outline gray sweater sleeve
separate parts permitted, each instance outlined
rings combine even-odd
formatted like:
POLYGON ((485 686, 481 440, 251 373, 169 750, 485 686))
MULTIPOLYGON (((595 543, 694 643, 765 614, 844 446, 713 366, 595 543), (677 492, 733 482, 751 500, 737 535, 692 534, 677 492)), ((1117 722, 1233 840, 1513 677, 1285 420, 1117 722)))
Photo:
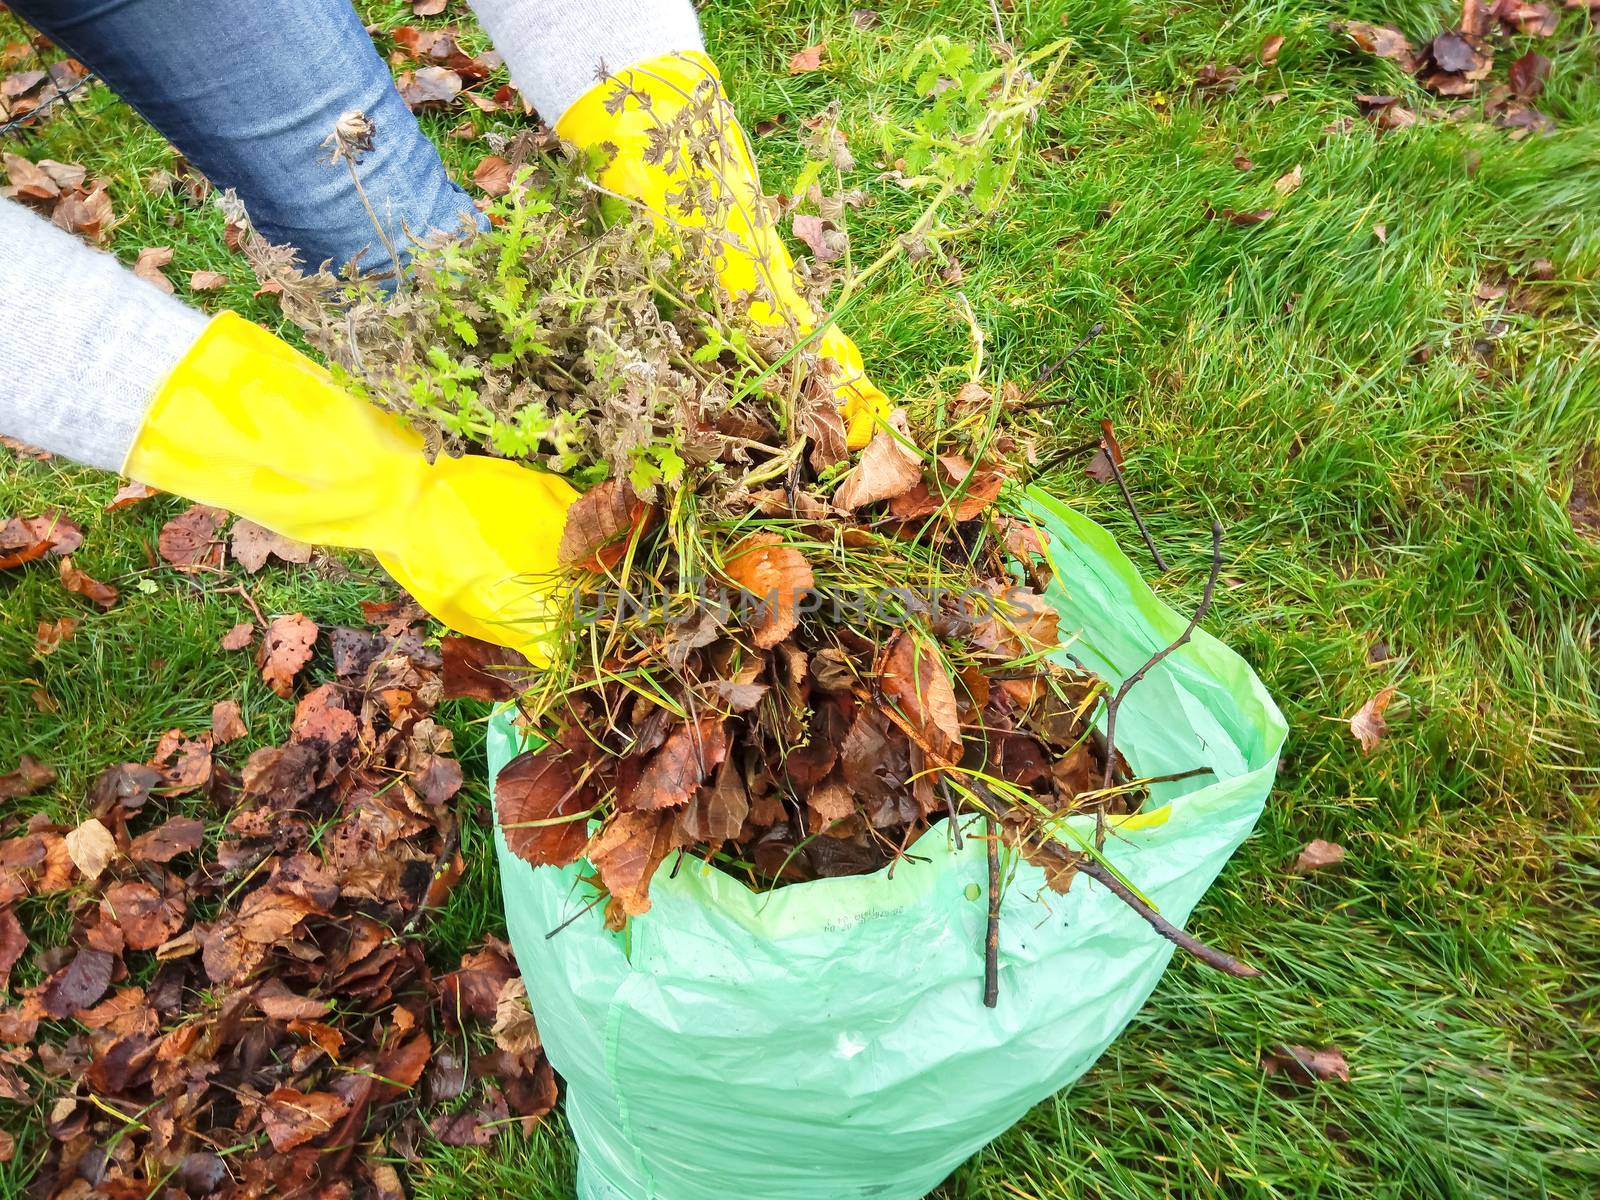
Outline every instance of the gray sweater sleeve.
POLYGON ((13 201, 0 200, 0 432, 82 463, 119 471, 156 389, 204 328, 207 318, 139 278, 108 254, 94 249, 13 201))
POLYGON ((531 100, 546 123, 554 125, 569 107, 597 82, 596 71, 602 62, 611 72, 674 51, 697 51, 703 49, 697 18, 690 0, 469 0, 480 22, 504 60, 518 88, 531 100))

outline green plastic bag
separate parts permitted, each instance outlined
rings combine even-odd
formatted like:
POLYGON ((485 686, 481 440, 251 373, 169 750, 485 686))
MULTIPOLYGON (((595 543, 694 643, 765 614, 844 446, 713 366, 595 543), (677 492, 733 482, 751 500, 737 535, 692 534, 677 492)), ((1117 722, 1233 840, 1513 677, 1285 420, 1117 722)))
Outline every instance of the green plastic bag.
MULTIPOLYGON (((1003 896, 998 1008, 982 1006, 986 858, 979 840, 954 851, 940 822, 888 873, 806 882, 762 894, 687 857, 674 877, 659 871, 651 886, 652 908, 622 935, 605 931, 599 906, 547 939, 591 899, 580 865, 536 869, 509 853, 497 833, 509 932, 549 1058, 566 1082, 566 1112, 580 1151, 577 1191, 582 1200, 913 1200, 937 1186, 955 1166, 1093 1063, 1149 996, 1174 949, 1102 886, 1083 878, 1064 897, 1045 890, 1039 870, 1022 863, 1003 896)), ((1162 775, 1208 764, 1216 774, 1157 787, 1151 803, 1107 838, 1106 856, 1173 921, 1180 924, 1255 823, 1271 786, 1286 725, 1257 678, 1236 654, 1198 630, 1193 641, 1147 675, 1119 714, 1118 743, 1141 775, 1162 775)), ((1048 496, 1031 493, 1033 514, 1050 538, 1063 643, 1077 630, 1071 653, 1109 679, 1122 679, 1180 633, 1186 621, 1156 599, 1105 531, 1048 496)), ((517 735, 503 712, 490 726, 489 755, 492 774, 518 753, 517 735)))

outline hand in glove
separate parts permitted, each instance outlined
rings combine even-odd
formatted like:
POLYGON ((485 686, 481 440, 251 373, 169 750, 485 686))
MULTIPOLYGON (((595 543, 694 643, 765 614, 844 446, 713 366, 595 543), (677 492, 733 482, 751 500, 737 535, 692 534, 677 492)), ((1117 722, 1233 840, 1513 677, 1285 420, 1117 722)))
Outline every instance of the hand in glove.
MULTIPOLYGON (((761 288, 774 299, 752 303, 750 315, 757 322, 777 327, 791 320, 802 335, 813 331, 818 319, 797 288, 792 259, 767 214, 760 184, 745 134, 735 120, 715 66, 700 52, 681 52, 658 57, 628 68, 596 85, 573 104, 555 125, 558 135, 582 148, 616 147, 598 180, 604 188, 638 201, 669 223, 704 226, 704 212, 685 213, 673 197, 684 192, 687 171, 710 172, 712 186, 725 191, 726 228, 719 230, 717 273, 726 290, 735 295, 761 288), (651 163, 652 135, 693 102, 697 88, 710 84, 723 128, 710 138, 714 162, 695 164, 688 155, 667 155, 665 163, 651 163), (617 100, 620 87, 632 93, 619 105, 617 100)), ((869 441, 877 418, 888 413, 886 396, 867 379, 859 350, 836 326, 829 326, 813 343, 821 358, 832 360, 834 388, 852 449, 869 441)))
POLYGON ((557 548, 573 490, 560 478, 487 456, 440 457, 430 465, 423 456, 422 439, 395 418, 346 393, 319 367, 271 334, 233 314, 216 316, 160 387, 128 455, 124 473, 141 482, 230 510, 285 535, 318 544, 368 549, 428 612, 462 633, 517 648, 536 661, 545 657, 537 643, 549 628, 557 590, 557 548))

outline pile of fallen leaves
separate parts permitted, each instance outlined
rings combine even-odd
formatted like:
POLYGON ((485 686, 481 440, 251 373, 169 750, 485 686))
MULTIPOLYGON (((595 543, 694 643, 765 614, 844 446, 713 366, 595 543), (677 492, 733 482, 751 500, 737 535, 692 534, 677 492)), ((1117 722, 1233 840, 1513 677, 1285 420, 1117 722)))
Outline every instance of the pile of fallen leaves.
MULTIPOLYGON (((443 689, 441 657, 422 645, 420 611, 407 602, 368 607, 373 628, 333 628, 326 636, 334 677, 300 697, 287 741, 258 749, 235 769, 223 762, 223 747, 245 733, 237 703, 218 703, 209 732, 169 731, 148 761, 107 768, 89 790, 86 819, 72 829, 14 812, 0 828, 0 989, 19 967, 34 977, 0 1013, 0 1102, 40 1106, 50 1142, 26 1151, 42 1159, 40 1194, 54 1197, 171 1195, 249 1197, 271 1194, 403 1195, 395 1168, 426 1133, 451 1145, 487 1144, 508 1124, 528 1126, 554 1107, 557 1090, 507 947, 494 941, 436 977, 423 953, 424 916, 442 903, 464 870, 452 801, 463 781, 448 732, 430 715, 443 689), (30 947, 26 928, 54 930, 48 945, 30 947)), ((269 681, 291 687, 321 631, 298 613, 271 622, 261 655, 269 681), (286 659, 275 658, 274 638, 294 643, 286 659)), ((0 780, 6 798, 38 792, 55 781, 50 768, 28 760, 0 780)), ((0 1132, 0 1162, 18 1152, 11 1133, 0 1132)))

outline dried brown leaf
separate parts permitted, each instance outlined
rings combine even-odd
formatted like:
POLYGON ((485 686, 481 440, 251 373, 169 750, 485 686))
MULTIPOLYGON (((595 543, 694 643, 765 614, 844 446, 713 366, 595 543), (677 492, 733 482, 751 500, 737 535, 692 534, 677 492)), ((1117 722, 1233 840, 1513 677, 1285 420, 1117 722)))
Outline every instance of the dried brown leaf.
POLYGON ((893 707, 887 710, 932 760, 951 765, 960 759, 961 733, 955 691, 941 657, 932 641, 908 630, 902 630, 890 641, 879 669, 879 682, 884 695, 893 707))
POLYGON ((176 816, 133 839, 129 849, 129 857, 138 862, 165 863, 180 855, 198 850, 204 843, 205 829, 203 821, 192 817, 176 816))
POLYGON ((100 908, 102 919, 117 925, 122 931, 128 948, 135 950, 152 950, 166 942, 183 927, 187 918, 187 909, 179 892, 163 893, 150 884, 140 881, 117 883, 108 888, 100 908))
POLYGON ((221 547, 216 535, 228 515, 225 510, 208 505, 196 504, 167 522, 158 534, 157 547, 160 557, 171 565, 182 568, 220 563, 221 547))
POLYGON ((72 1016, 97 1002, 109 987, 114 965, 113 955, 101 950, 85 948, 79 950, 70 963, 54 974, 44 988, 40 1000, 43 1015, 57 1020, 72 1016))
POLYGON ((726 723, 720 715, 711 715, 694 722, 681 723, 674 728, 661 746, 645 764, 634 786, 626 793, 626 802, 633 810, 656 811, 683 806, 693 797, 704 780, 720 765, 727 753, 726 723))
POLYGON ((106 511, 113 511, 133 505, 154 495, 159 494, 157 490, 137 481, 129 481, 121 485, 110 501, 105 505, 106 511))
POLYGON ((246 519, 240 518, 229 531, 232 556, 244 566, 247 573, 253 574, 261 569, 271 556, 285 563, 300 564, 310 562, 313 546, 281 535, 246 519))
POLYGON ((747 622, 756 648, 768 649, 783 641, 799 624, 801 602, 816 582, 810 564, 798 550, 782 544, 781 534, 763 532, 748 535, 728 551, 724 566, 725 573, 748 597, 747 622))
POLYGON ((585 814, 595 806, 594 786, 582 778, 577 758, 553 742, 542 749, 523 753, 504 767, 494 783, 497 816, 509 850, 535 865, 563 866, 579 858, 588 839, 585 814))
POLYGON ((13 799, 35 794, 52 785, 56 780, 56 772, 49 766, 39 762, 26 754, 19 756, 18 768, 0 776, 0 799, 13 799))
POLYGON ((161 247, 145 247, 139 251, 132 269, 134 275, 152 284, 169 295, 175 293, 175 287, 162 271, 170 264, 174 253, 173 248, 168 246, 161 247))
POLYGON ((293 691, 295 677, 311 658, 318 632, 317 625, 301 613, 275 618, 269 627, 257 656, 257 664, 264 680, 279 696, 288 697, 293 691))
POLYGON ((506 158, 496 155, 487 155, 478 162, 473 174, 473 182, 488 195, 496 197, 503 196, 510 192, 513 180, 514 170, 512 163, 506 158))
POLYGON ((497 1046, 502 1050, 515 1055, 530 1054, 541 1049, 540 1038, 528 1000, 526 987, 521 977, 517 976, 506 981, 498 995, 492 1032, 497 1046))
POLYGON ((67 591, 81 595, 103 609, 108 610, 116 604, 119 596, 118 589, 94 578, 76 567, 69 556, 60 561, 59 574, 62 585, 67 591))
POLYGON ((856 464, 844 477, 833 497, 834 506, 851 513, 864 505, 906 494, 922 480, 922 459, 909 445, 909 424, 905 410, 897 409, 890 414, 885 427, 875 432, 856 464))
POLYGON ((1350 730, 1360 743, 1364 753, 1371 754, 1378 747, 1387 729, 1384 714, 1397 689, 1393 684, 1383 688, 1368 700, 1349 721, 1350 730))
POLYGON ((92 816, 65 835, 67 850, 74 865, 87 881, 96 881, 118 852, 115 838, 102 822, 92 816))
POLYGON ((568 508, 557 553, 558 561, 565 566, 577 566, 590 570, 605 570, 617 564, 626 552, 628 541, 623 535, 642 530, 653 520, 654 507, 639 499, 625 480, 609 479, 585 492, 568 508))
POLYGON ((1345 848, 1341 845, 1321 839, 1313 839, 1302 849, 1295 863, 1295 870, 1302 873, 1320 869, 1342 863, 1346 856, 1345 848))
POLYGON ((329 1092, 304 1093, 291 1087, 278 1087, 264 1098, 261 1109, 262 1123, 275 1150, 282 1154, 332 1131, 338 1121, 350 1111, 350 1101, 339 1095, 329 1092))
POLYGON ((245 621, 235 625, 222 637, 219 644, 221 649, 228 651, 234 651, 246 648, 251 644, 254 636, 254 626, 252 622, 245 621))
POLYGON ((1261 1056, 1261 1064, 1265 1073, 1270 1076, 1281 1075, 1300 1082, 1313 1082, 1336 1080, 1349 1083, 1351 1077, 1347 1061, 1337 1046, 1319 1050, 1300 1045, 1277 1045, 1261 1056))
POLYGON ((637 916, 649 910, 648 890, 651 877, 672 849, 674 820, 673 812, 624 811, 616 813, 589 843, 586 856, 600 874, 603 885, 627 916, 637 916))
POLYGON ((222 700, 213 705, 211 719, 211 730, 214 743, 225 744, 248 735, 248 729, 243 720, 239 703, 234 700, 222 700))
POLYGON ((788 71, 791 75, 811 72, 820 69, 827 43, 825 41, 807 47, 793 54, 788 63, 788 71))

